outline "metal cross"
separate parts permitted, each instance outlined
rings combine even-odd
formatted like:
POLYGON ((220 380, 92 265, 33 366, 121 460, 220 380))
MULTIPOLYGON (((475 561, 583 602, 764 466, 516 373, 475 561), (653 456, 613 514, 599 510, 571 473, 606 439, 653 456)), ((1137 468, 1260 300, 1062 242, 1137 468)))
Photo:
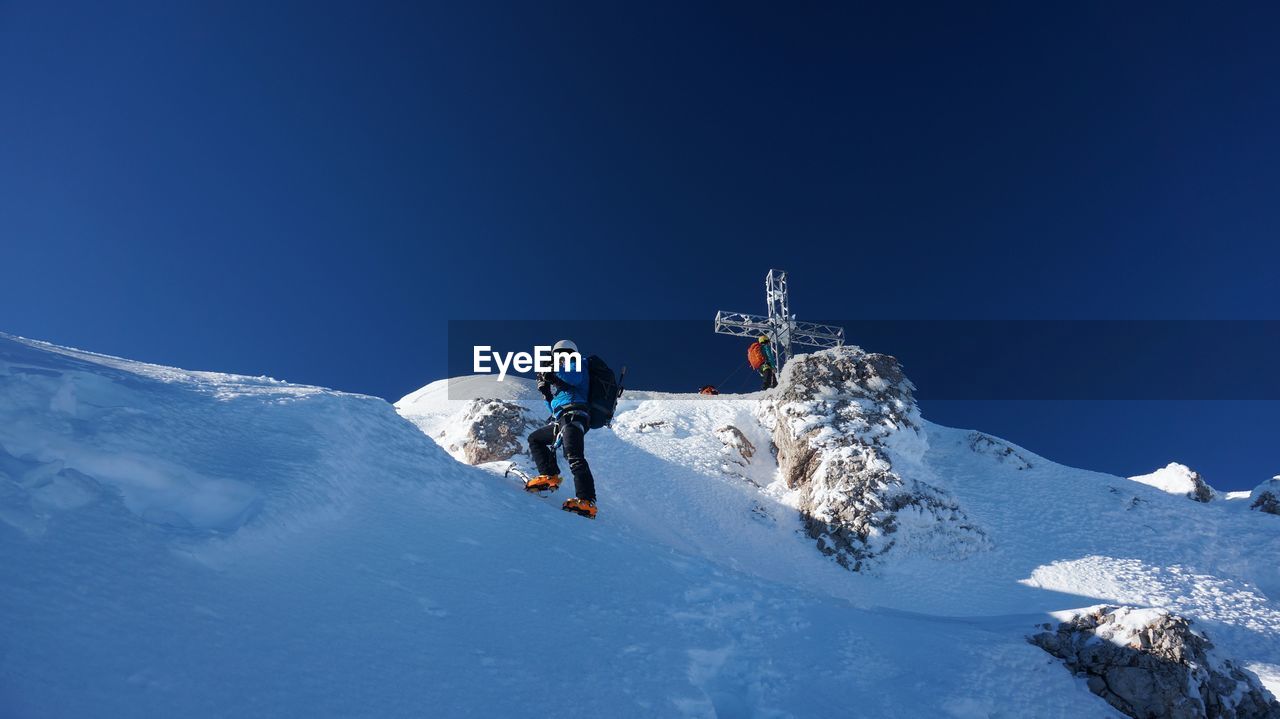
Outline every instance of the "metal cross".
POLYGON ((774 348, 780 370, 791 356, 791 344, 797 344, 823 348, 838 347, 844 345, 844 328, 797 321, 789 311, 786 272, 771 269, 766 278, 766 301, 768 309, 768 317, 756 315, 718 311, 715 320, 715 332, 742 337, 768 336, 774 348))

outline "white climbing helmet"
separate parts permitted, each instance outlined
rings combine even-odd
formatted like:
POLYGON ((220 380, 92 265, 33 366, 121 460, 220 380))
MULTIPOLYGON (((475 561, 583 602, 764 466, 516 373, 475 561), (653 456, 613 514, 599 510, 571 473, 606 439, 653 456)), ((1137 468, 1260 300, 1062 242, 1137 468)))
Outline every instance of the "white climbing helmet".
POLYGON ((557 342, 553 347, 553 353, 559 351, 564 350, 574 352, 578 351, 576 344, 570 340, 565 339, 557 342))

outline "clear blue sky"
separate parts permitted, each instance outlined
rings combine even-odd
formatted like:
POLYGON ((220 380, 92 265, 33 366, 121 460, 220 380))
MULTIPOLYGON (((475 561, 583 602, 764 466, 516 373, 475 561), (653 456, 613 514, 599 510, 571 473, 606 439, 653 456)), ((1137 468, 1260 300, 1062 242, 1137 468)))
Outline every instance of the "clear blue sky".
MULTIPOLYGON (((762 276, 771 265, 791 271, 796 312, 813 317, 862 319, 1083 318, 1274 318, 1280 247, 1280 59, 1273 47, 1280 7, 1269 3, 1040 6, 1034 3, 959 5, 604 3, 0 3, 0 330, 176 366, 269 375, 394 398, 444 373, 445 320, 475 318, 703 319, 722 308, 760 311, 762 276)), ((1085 403, 926 404, 934 419, 1001 434, 1063 462, 1119 473, 1146 471, 1173 458, 1190 463, 1220 487, 1248 487, 1278 472, 1276 403, 1085 403)), ((669 385, 669 362, 705 362, 712 382, 739 362, 741 347, 719 336, 675 359, 655 331, 653 355, 627 361, 651 388, 669 385)))

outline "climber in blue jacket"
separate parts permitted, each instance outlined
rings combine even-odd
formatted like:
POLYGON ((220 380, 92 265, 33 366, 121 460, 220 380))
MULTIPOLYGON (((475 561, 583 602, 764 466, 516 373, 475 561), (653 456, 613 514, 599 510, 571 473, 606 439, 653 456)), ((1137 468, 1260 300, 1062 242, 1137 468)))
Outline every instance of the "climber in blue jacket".
MULTIPOLYGON (((574 478, 576 496, 565 501, 562 509, 593 519, 597 513, 594 480, 584 454, 584 437, 589 428, 590 420, 588 400, 589 378, 580 355, 577 368, 564 367, 558 371, 539 374, 537 386, 552 414, 551 422, 529 435, 529 450, 540 474, 526 482, 526 490, 533 492, 554 492, 562 484, 556 456, 556 447, 561 445, 574 478)), ((562 340, 553 345, 553 355, 578 352, 577 347, 571 340, 562 340)))

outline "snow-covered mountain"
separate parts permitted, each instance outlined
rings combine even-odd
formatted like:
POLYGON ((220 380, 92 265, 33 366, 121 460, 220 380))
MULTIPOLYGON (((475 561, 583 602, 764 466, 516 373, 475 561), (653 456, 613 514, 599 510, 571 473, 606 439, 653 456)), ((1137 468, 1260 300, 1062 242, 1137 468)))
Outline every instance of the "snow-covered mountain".
POLYGON ((1199 473, 1180 463, 1173 462, 1147 475, 1129 477, 1134 481, 1150 485, 1166 492, 1202 502, 1212 501, 1217 495, 1216 491, 1206 483, 1199 473))
POLYGON ((0 717, 420 716, 1031 717, 1119 716, 1165 708, 1164 716, 1275 716, 1280 680, 1280 523, 1262 500, 1196 502, 1145 483, 1064 467, 984 433, 940 427, 921 417, 896 361, 852 348, 796 357, 769 394, 715 396, 627 392, 612 427, 587 434, 587 450, 600 492, 600 517, 593 522, 559 511, 560 499, 527 496, 506 471, 530 468, 522 439, 546 414, 527 381, 471 377, 433 383, 396 403, 267 379, 175 370, 0 335, 0 613, 0 717))

